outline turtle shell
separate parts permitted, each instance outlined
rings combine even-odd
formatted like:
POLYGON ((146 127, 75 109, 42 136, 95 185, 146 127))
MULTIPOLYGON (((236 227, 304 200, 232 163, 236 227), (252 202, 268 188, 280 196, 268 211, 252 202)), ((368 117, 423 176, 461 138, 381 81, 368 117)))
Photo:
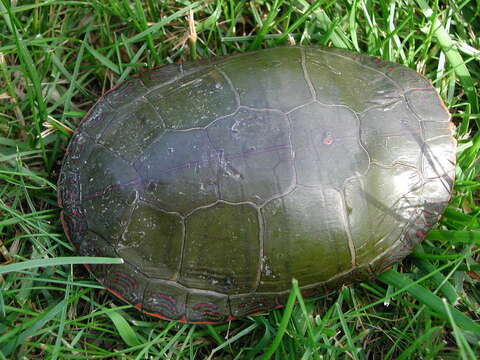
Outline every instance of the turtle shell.
POLYGON ((90 265, 89 271, 112 292, 145 312, 161 318, 194 323, 215 323, 283 306, 294 278, 298 279, 304 296, 317 296, 344 284, 369 278, 404 258, 435 224, 449 200, 455 169, 455 145, 449 113, 430 83, 419 74, 403 66, 356 53, 330 48, 284 47, 177 65, 168 65, 130 79, 103 96, 88 113, 70 142, 59 180, 59 196, 65 233, 81 255, 123 257, 123 265, 90 265))

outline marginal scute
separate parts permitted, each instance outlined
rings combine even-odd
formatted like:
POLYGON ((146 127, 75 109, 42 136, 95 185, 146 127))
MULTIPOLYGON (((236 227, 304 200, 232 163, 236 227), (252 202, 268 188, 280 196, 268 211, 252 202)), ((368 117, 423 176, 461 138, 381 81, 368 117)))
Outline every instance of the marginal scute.
POLYGON ((240 57, 235 57, 217 66, 224 71, 233 84, 240 98, 240 104, 260 109, 264 108, 277 109, 286 112, 313 99, 303 73, 300 48, 288 47, 275 49, 275 56, 269 51, 254 52, 240 57))
POLYGON ((200 323, 207 322, 220 322, 225 321, 230 314, 230 309, 228 301, 228 296, 217 294, 219 295, 209 294, 208 298, 206 298, 204 293, 197 291, 190 291, 187 298, 187 305, 186 309, 187 317, 190 322, 196 322, 200 323))
POLYGON ((421 124, 422 124, 423 132, 425 140, 430 140, 441 137, 447 137, 451 138, 452 136, 453 128, 452 123, 448 122, 426 121, 422 121, 421 124))
POLYGON ((148 278, 142 273, 127 263, 122 264, 112 264, 109 268, 104 281, 104 285, 118 294, 124 299, 135 306, 141 308, 143 301, 144 292, 148 282, 148 278))
MULTIPOLYGON (((450 199, 450 193, 448 190, 452 188, 453 184, 453 174, 448 176, 440 177, 426 180, 423 186, 423 195, 422 197, 425 202, 425 206, 428 207, 436 204, 440 204, 444 207, 450 199)), ((441 210, 434 208, 439 214, 443 211, 443 208, 441 210)))
POLYGON ((180 264, 184 230, 182 220, 178 215, 164 212, 146 203, 139 201, 134 206, 126 229, 122 235, 117 241, 116 248, 120 256, 130 260, 130 262, 147 275, 152 278, 173 280, 178 275, 178 271, 180 264))
POLYGON ((63 168, 61 173, 59 177, 58 183, 58 187, 61 200, 61 207, 70 206, 81 202, 81 194, 80 187, 81 189, 80 180, 80 176, 78 172, 67 170, 67 168, 63 168))
POLYGON ((67 155, 69 157, 69 161, 63 163, 62 170, 59 175, 58 184, 61 206, 66 207, 72 207, 81 203, 81 193, 82 185, 81 181, 80 170, 86 166, 89 157, 94 147, 94 141, 89 137, 79 132, 72 140, 68 146, 67 155))
POLYGON ((62 169, 64 171, 77 173, 78 177, 78 173, 87 163, 87 161, 95 146, 95 141, 88 136, 80 132, 72 139, 68 147, 68 154, 70 161, 63 164, 62 169))
POLYGON ((362 113, 360 117, 361 127, 361 137, 362 143, 365 147, 372 162, 378 162, 384 165, 392 165, 396 163, 402 163, 418 167, 422 150, 423 142, 422 128, 418 119, 408 111, 408 105, 403 101, 399 101, 386 107, 376 107, 362 113), (395 118, 397 121, 385 121, 390 118, 395 118))
POLYGON ((317 99, 324 104, 335 105, 345 105, 357 112, 361 112, 372 106, 381 106, 393 102, 401 96, 403 91, 390 79, 381 72, 370 67, 364 66, 361 68, 357 62, 348 57, 336 55, 326 56, 325 51, 320 48, 306 48, 306 68, 315 90, 317 99))
POLYGON ((238 106, 235 96, 227 80, 220 72, 214 69, 200 71, 183 77, 174 83, 152 91, 146 97, 163 119, 167 128, 178 130, 179 129, 188 129, 194 127, 204 127, 219 117, 233 113, 238 106))
POLYGON ((179 286, 174 283, 155 280, 150 280, 147 285, 145 290, 142 309, 154 315, 167 319, 178 320, 186 316, 186 308, 187 292, 184 287, 179 286))
POLYGON ((272 309, 282 307, 286 302, 288 297, 288 293, 281 294, 261 293, 258 292, 245 295, 230 296, 230 305, 233 317, 241 317, 269 311, 272 309))
MULTIPOLYGON (((76 246, 78 248, 79 254, 83 256, 102 257, 112 257, 117 259, 118 255, 115 251, 113 246, 102 237, 95 233, 89 230, 83 232, 81 237, 79 237, 76 246)), ((104 282, 107 274, 112 265, 113 264, 89 264, 88 268, 100 282, 104 282)))
POLYGON ((340 189, 346 179, 358 173, 364 173, 368 170, 369 158, 367 153, 360 143, 359 134, 359 122, 354 113, 344 106, 327 106, 317 103, 312 103, 294 111, 290 115, 292 130, 292 139, 295 155, 295 166, 298 184, 309 186, 328 186, 340 189))
POLYGON ((209 139, 219 155, 218 162, 218 173, 220 195, 221 199, 233 202, 249 201, 261 204, 271 197, 284 194, 294 181, 294 173, 292 163, 292 149, 289 137, 290 132, 287 118, 283 113, 272 111, 260 111, 241 108, 237 113, 219 120, 210 125, 207 129, 209 139))
POLYGON ((436 202, 432 203, 424 202, 411 217, 406 225, 402 229, 402 235, 395 241, 394 241, 387 251, 385 251, 375 258, 369 266, 376 273, 384 272, 386 269, 399 262, 413 251, 416 245, 422 241, 426 236, 431 226, 439 220, 439 216, 446 206, 446 202, 436 202))
POLYGON ((83 244, 82 241, 86 231, 88 230, 88 227, 85 210, 78 204, 66 203, 62 212, 61 215, 62 224, 65 231, 68 235, 68 239, 76 249, 80 249, 83 244))
POLYGON ((186 235, 181 273, 179 282, 189 288, 211 290, 226 294, 233 294, 254 291, 260 264, 260 247, 258 214, 256 209, 252 206, 247 204, 233 205, 218 203, 211 207, 197 210, 186 219, 186 235))
POLYGON ((216 151, 211 145, 205 130, 196 129, 188 131, 168 131, 159 139, 148 147, 134 165, 144 182, 145 190, 143 195, 148 201, 153 202, 166 211, 176 212, 187 214, 200 206, 204 206, 212 203, 218 199, 218 182, 217 178, 218 168, 218 155, 216 151))
POLYGON ((373 260, 377 255, 387 250, 401 236, 403 227, 407 225, 411 217, 415 216, 421 205, 422 180, 418 171, 413 168, 405 166, 384 167, 373 164, 365 177, 352 178, 347 182, 344 190, 351 236, 355 245, 357 264, 366 264, 373 260))
POLYGON ((436 92, 433 88, 428 89, 408 91, 405 95, 408 103, 414 113, 423 121, 429 121, 448 122, 450 119, 450 115, 436 92))
POLYGON ((337 274, 347 270, 352 266, 352 261, 344 213, 343 201, 340 192, 327 187, 322 188, 297 188, 291 193, 281 198, 273 200, 265 205, 262 211, 264 222, 264 248, 260 284, 257 291, 269 292, 290 288, 292 278, 296 278, 301 286, 317 282, 325 281, 337 274))
POLYGON ((139 156, 149 144, 162 134, 164 127, 162 120, 150 104, 144 99, 140 99, 131 103, 131 108, 127 111, 119 110, 116 114, 116 121, 111 123, 104 135, 99 141, 114 152, 119 154, 122 158, 131 161, 139 156), (130 134, 127 136, 121 136, 126 133, 130 134))

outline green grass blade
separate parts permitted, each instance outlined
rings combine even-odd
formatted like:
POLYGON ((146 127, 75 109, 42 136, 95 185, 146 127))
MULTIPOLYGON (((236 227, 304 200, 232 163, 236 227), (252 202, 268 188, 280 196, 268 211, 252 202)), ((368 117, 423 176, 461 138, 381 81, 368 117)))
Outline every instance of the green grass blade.
MULTIPOLYGON (((260 357, 260 360, 269 360, 271 356, 275 353, 276 349, 280 346, 281 341, 286 331, 287 325, 292 315, 293 308, 295 301, 296 295, 294 291, 291 291, 286 304, 281 321, 278 327, 277 332, 274 338, 272 343, 265 353, 260 357)), ((296 279, 292 279, 292 285, 298 288, 298 282, 296 279)))
POLYGON ((47 259, 43 259, 31 260, 5 265, 0 265, 0 275, 9 273, 22 271, 29 270, 35 268, 42 267, 57 266, 79 264, 119 264, 123 263, 123 260, 119 258, 97 257, 82 257, 60 257, 47 259))
MULTIPOLYGON (((388 284, 396 287, 408 292, 413 297, 432 310, 440 317, 446 320, 448 319, 448 315, 445 309, 444 304, 440 298, 420 285, 416 284, 406 276, 392 270, 390 270, 379 275, 378 279, 388 284)), ((480 333, 480 324, 476 323, 452 306, 448 304, 449 310, 451 311, 453 318, 458 325, 464 329, 473 332, 480 333)))
POLYGON ((121 337, 128 346, 135 346, 140 345, 140 341, 135 331, 121 314, 120 312, 116 311, 110 311, 106 313, 106 314, 111 320, 118 332, 121 337))

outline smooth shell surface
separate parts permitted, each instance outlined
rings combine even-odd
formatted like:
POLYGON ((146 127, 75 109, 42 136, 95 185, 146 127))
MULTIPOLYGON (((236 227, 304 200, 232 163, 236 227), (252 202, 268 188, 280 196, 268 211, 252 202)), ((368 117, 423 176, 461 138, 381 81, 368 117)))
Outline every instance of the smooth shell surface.
POLYGON ((276 308, 284 304, 293 278, 297 278, 305 296, 317 296, 344 284, 369 278, 405 257, 438 219, 449 200, 455 168, 455 147, 449 113, 429 82, 406 67, 348 51, 328 48, 285 47, 178 65, 168 65, 126 81, 98 101, 84 119, 70 143, 58 183, 64 230, 81 255, 122 257, 123 265, 92 265, 88 268, 107 288, 136 307, 159 318, 202 323, 215 323, 276 308))

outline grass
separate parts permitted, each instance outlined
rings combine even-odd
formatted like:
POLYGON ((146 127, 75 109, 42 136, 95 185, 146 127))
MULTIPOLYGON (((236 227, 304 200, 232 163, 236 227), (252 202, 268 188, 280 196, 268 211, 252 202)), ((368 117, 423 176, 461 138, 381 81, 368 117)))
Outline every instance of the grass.
POLYGON ((480 357, 480 259, 478 154, 480 147, 478 89, 480 68, 479 64, 480 2, 473 0, 450 0, 447 7, 443 2, 362 0, 344 1, 268 0, 156 1, 150 0, 16 1, 0 0, 0 263, 0 359, 380 359, 476 359, 480 357), (350 49, 404 64, 422 73, 431 80, 451 110, 457 128, 458 160, 454 195, 438 226, 406 261, 371 281, 340 289, 319 299, 302 300, 295 282, 288 304, 284 309, 215 326, 189 325, 152 319, 111 296, 76 263, 93 260, 77 258, 62 232, 56 200, 56 179, 69 136, 85 112, 104 91, 142 69, 164 64, 293 43, 298 44, 317 44, 350 49))

